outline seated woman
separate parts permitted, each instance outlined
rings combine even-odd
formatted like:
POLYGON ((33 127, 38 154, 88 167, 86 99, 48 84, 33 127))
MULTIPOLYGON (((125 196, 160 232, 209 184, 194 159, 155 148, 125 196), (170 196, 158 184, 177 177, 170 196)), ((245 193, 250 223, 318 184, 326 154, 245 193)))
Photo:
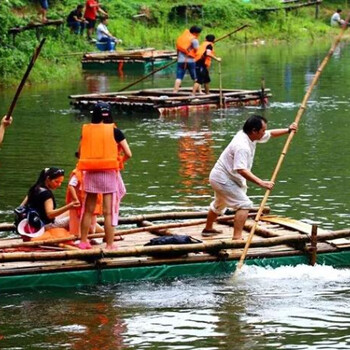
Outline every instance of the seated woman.
POLYGON ((26 205, 32 209, 36 210, 45 226, 45 230, 48 230, 52 228, 63 228, 68 229, 69 225, 69 217, 68 213, 71 208, 80 206, 79 201, 74 201, 62 207, 56 208, 56 203, 54 195, 52 191, 60 187, 64 179, 64 170, 58 168, 52 167, 50 168, 46 168, 42 170, 35 184, 29 189, 28 194, 23 201, 21 205, 26 205))

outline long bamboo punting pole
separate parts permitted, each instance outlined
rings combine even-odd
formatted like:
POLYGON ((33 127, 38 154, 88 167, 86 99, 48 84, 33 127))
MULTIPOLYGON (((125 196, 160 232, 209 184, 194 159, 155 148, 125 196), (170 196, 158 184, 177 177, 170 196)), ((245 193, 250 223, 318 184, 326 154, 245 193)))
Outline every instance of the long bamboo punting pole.
POLYGON ((46 38, 43 38, 38 46, 35 50, 30 62, 24 75, 18 87, 14 97, 6 115, 6 119, 10 119, 10 117, 11 117, 16 104, 19 96, 31 71, 39 55, 43 45, 44 45, 46 38))
MULTIPOLYGON (((318 80, 324 68, 327 64, 335 49, 339 43, 347 27, 347 24, 350 19, 350 13, 346 20, 345 25, 343 25, 339 35, 337 37, 331 47, 329 51, 319 66, 315 75, 304 97, 301 105, 298 111, 294 122, 298 125, 303 114, 306 108, 307 102, 310 96, 312 91, 318 80)), ((255 222, 249 234, 247 241, 236 269, 235 274, 237 274, 242 267, 254 234, 260 218, 262 213, 262 209, 265 205, 270 194, 271 190, 266 190, 265 194, 261 203, 258 211, 256 215, 255 222)), ((271 178, 271 182, 275 182, 279 171, 281 167, 295 133, 296 132, 292 130, 289 135, 282 150, 281 154, 279 158, 276 166, 271 178)))
MULTIPOLYGON (((99 248, 88 250, 75 250, 52 252, 34 252, 26 253, 22 252, 8 253, 0 253, 0 261, 34 261, 76 259, 87 259, 114 258, 123 257, 146 256, 151 256, 155 254, 177 252, 175 253, 205 252, 217 252, 222 249, 239 249, 245 246, 245 240, 232 240, 223 240, 207 241, 202 243, 179 245, 149 246, 140 246, 129 248, 123 248, 116 250, 107 250, 99 248)), ((310 237, 305 235, 296 234, 285 237, 279 237, 260 239, 252 242, 251 247, 268 247, 294 243, 303 243, 310 242, 310 237)), ((350 236, 350 230, 331 231, 318 234, 318 241, 322 241, 348 237, 350 236)))

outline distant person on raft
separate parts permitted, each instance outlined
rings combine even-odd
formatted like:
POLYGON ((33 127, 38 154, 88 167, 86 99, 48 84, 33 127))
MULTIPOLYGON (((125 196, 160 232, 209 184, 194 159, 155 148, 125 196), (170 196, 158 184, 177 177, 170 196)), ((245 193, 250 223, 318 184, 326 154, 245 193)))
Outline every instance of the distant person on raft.
POLYGON ((178 55, 177 59, 177 63, 176 78, 174 87, 173 91, 178 92, 181 86, 182 81, 185 75, 186 71, 188 71, 193 81, 197 80, 196 79, 196 69, 195 56, 196 52, 199 47, 199 43, 198 39, 202 29, 197 26, 192 26, 189 30, 187 29, 177 38, 176 45, 178 55))
POLYGON ((215 36, 211 34, 206 36, 205 40, 199 47, 195 55, 196 69, 196 78, 195 83, 193 89, 193 95, 200 91, 201 86, 204 85, 205 94, 209 94, 209 84, 211 80, 209 73, 209 69, 211 64, 211 60, 213 59, 221 63, 221 58, 215 56, 214 50, 214 46, 215 36))

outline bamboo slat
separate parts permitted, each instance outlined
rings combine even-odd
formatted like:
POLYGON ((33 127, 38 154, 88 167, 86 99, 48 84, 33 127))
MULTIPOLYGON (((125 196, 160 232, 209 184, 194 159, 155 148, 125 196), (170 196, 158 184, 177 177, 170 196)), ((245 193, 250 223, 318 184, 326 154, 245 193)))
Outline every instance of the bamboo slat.
MULTIPOLYGON (((195 244, 179 245, 152 246, 127 248, 116 250, 108 250, 97 248, 89 250, 42 253, 37 252, 25 253, 0 253, 0 261, 18 261, 53 260, 76 259, 99 259, 103 257, 126 257, 147 255, 171 253, 208 252, 217 251, 223 249, 231 249, 244 248, 245 244, 245 240, 215 240, 217 241, 199 243, 195 244)), ((251 247, 269 247, 284 244, 301 243, 310 242, 310 237, 303 235, 298 234, 285 237, 278 237, 261 239, 255 240, 251 242, 251 247)), ((318 241, 322 241, 346 237, 350 237, 350 230, 342 230, 318 234, 318 241)))

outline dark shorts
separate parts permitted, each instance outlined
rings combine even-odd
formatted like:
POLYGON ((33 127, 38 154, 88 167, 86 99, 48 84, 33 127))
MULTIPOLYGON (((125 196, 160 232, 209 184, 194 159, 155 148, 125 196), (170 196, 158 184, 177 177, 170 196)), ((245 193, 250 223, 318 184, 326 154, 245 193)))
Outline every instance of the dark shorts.
POLYGON ((199 84, 205 84, 210 83, 211 80, 210 79, 209 72, 207 68, 208 67, 202 66, 196 66, 196 75, 197 77, 196 82, 199 84))
POLYGON ((87 23, 88 22, 86 26, 88 29, 94 28, 95 26, 96 20, 91 20, 93 19, 86 18, 87 23))
POLYGON ((48 4, 48 0, 39 0, 40 4, 41 7, 45 10, 47 10, 49 6, 48 4))
POLYGON ((192 80, 196 80, 196 66, 195 62, 188 62, 180 63, 178 62, 177 64, 176 79, 184 80, 183 79, 187 69, 189 73, 192 79, 192 80))

